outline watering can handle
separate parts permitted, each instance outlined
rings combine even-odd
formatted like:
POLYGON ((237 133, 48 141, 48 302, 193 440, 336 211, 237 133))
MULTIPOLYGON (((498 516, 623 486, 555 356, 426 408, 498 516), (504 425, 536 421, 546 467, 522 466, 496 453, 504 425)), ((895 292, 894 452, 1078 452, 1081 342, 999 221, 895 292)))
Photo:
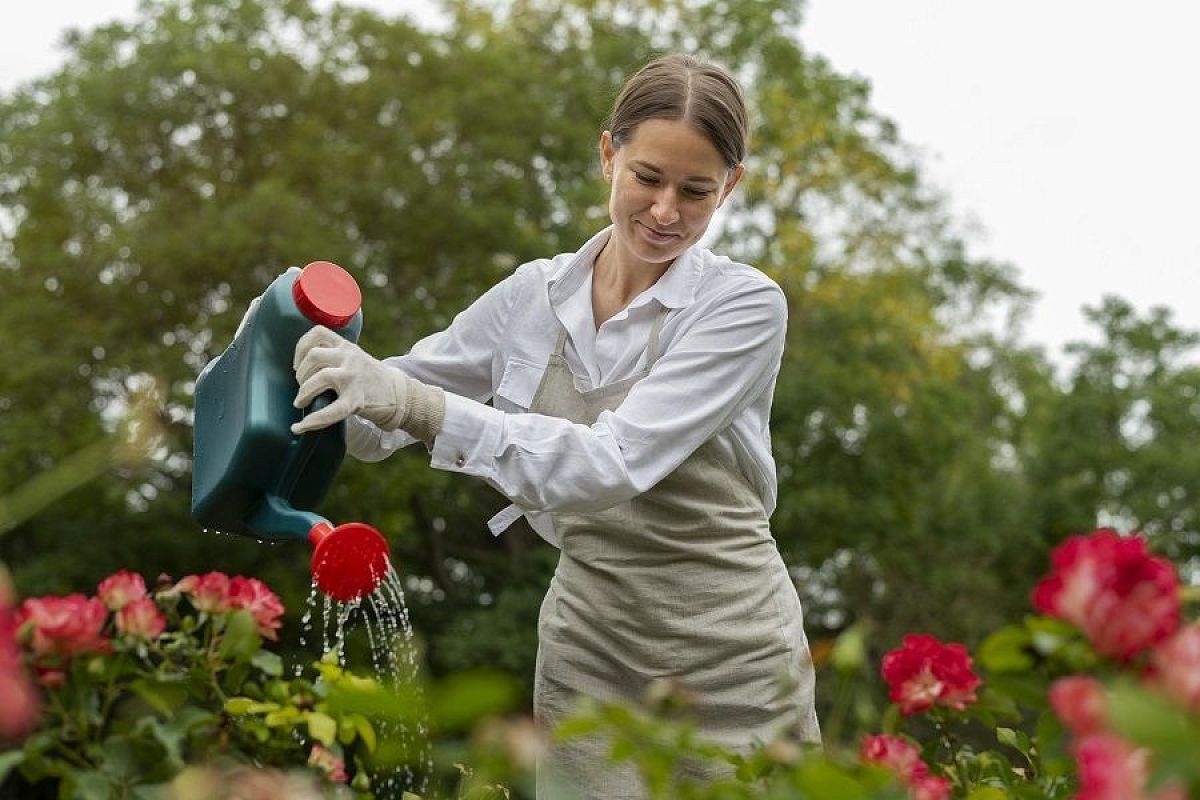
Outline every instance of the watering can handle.
MULTIPOLYGON (((275 495, 286 498, 291 497, 296 483, 316 450, 321 438, 331 432, 329 427, 302 433, 294 444, 291 456, 276 486, 275 495)), ((304 417, 326 407, 336 400, 336 394, 330 390, 319 395, 302 413, 304 417)))

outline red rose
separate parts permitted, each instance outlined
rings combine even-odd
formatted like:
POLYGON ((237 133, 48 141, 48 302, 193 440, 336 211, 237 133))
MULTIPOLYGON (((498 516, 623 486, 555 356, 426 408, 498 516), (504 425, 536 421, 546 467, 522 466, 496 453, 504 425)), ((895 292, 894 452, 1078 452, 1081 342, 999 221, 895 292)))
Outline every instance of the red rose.
POLYGON ((1083 630, 1099 653, 1121 660, 1128 660, 1141 651, 1166 639, 1178 628, 1180 615, 1179 584, 1173 565, 1165 559, 1150 556, 1143 539, 1137 536, 1124 537, 1109 529, 1102 529, 1085 536, 1072 536, 1051 553, 1052 572, 1037 585, 1033 593, 1033 603, 1040 612, 1069 621, 1083 630))
POLYGON ((939 776, 924 776, 915 780, 909 787, 909 794, 912 800, 950 800, 952 785, 947 778, 939 776))
POLYGON ((961 710, 976 700, 975 690, 983 681, 971 670, 971 658, 962 644, 944 644, 929 634, 910 634, 903 637, 901 647, 885 654, 882 663, 882 673, 890 688, 889 696, 892 702, 898 703, 903 714, 909 715, 925 711, 934 705, 942 705, 961 710))
POLYGON ((186 576, 176 584, 175 589, 190 595, 192 603, 197 610, 213 613, 221 613, 231 610, 233 607, 230 595, 230 578, 222 572, 211 572, 200 576, 194 575, 186 576))
POLYGON ((80 594, 73 594, 64 597, 52 596, 26 599, 21 606, 18 624, 30 631, 30 648, 36 657, 57 656, 68 657, 85 652, 107 652, 108 640, 101 633, 107 617, 105 605, 97 598, 87 598, 80 594))
POLYGON ((259 579, 237 576, 230 581, 229 594, 233 607, 247 610, 253 615, 260 635, 273 640, 278 640, 277 632, 281 626, 281 617, 285 610, 279 598, 259 579))
POLYGON ((1095 678, 1080 675, 1063 678, 1054 682, 1049 691, 1049 700, 1057 716, 1075 736, 1082 737, 1102 732, 1106 729, 1107 719, 1103 685, 1095 678))
POLYGON ((147 593, 145 583, 141 575, 124 570, 121 570, 105 579, 98 586, 97 595, 110 610, 117 611, 129 603, 144 597, 147 593))
POLYGON ((119 631, 123 634, 147 640, 157 639, 162 633, 166 626, 166 621, 151 598, 143 597, 126 604, 116 614, 116 624, 119 631))

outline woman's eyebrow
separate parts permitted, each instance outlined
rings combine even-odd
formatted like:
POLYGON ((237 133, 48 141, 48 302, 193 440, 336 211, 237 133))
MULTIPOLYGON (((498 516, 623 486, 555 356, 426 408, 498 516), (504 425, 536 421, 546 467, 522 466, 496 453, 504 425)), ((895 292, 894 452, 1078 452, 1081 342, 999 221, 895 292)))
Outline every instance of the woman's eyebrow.
MULTIPOLYGON (((629 163, 634 167, 657 174, 662 174, 662 170, 653 164, 639 160, 633 160, 629 163)), ((719 182, 709 176, 697 175, 695 176, 685 176, 684 180, 694 183, 701 183, 713 185, 714 187, 719 182)))

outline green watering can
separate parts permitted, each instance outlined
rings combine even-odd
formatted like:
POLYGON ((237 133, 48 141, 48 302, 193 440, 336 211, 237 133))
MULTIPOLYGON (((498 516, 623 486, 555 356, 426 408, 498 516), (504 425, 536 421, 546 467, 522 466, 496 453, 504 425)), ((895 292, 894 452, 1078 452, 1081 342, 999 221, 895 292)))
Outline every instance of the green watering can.
POLYGON ((332 262, 315 261, 302 270, 290 269, 272 282, 232 343, 198 378, 195 393, 192 517, 207 529, 250 536, 260 540, 305 539, 314 547, 311 563, 315 584, 327 595, 342 601, 354 600, 375 590, 390 568, 387 542, 377 530, 361 521, 336 525, 313 512, 325 495, 345 455, 344 422, 297 436, 291 433, 291 425, 334 400, 332 392, 317 398, 309 408, 300 411, 292 406, 298 387, 292 365, 296 342, 317 323, 356 343, 362 327, 361 292, 351 275, 332 262))

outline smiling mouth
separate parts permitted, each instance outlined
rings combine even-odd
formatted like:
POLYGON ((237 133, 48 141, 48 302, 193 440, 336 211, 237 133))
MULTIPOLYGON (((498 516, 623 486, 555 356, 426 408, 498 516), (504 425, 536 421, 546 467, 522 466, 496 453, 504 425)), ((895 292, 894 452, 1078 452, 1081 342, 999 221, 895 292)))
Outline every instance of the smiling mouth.
POLYGON ((640 222, 638 224, 648 231, 653 236, 659 238, 674 238, 678 237, 678 234, 671 232, 664 232, 640 222))

